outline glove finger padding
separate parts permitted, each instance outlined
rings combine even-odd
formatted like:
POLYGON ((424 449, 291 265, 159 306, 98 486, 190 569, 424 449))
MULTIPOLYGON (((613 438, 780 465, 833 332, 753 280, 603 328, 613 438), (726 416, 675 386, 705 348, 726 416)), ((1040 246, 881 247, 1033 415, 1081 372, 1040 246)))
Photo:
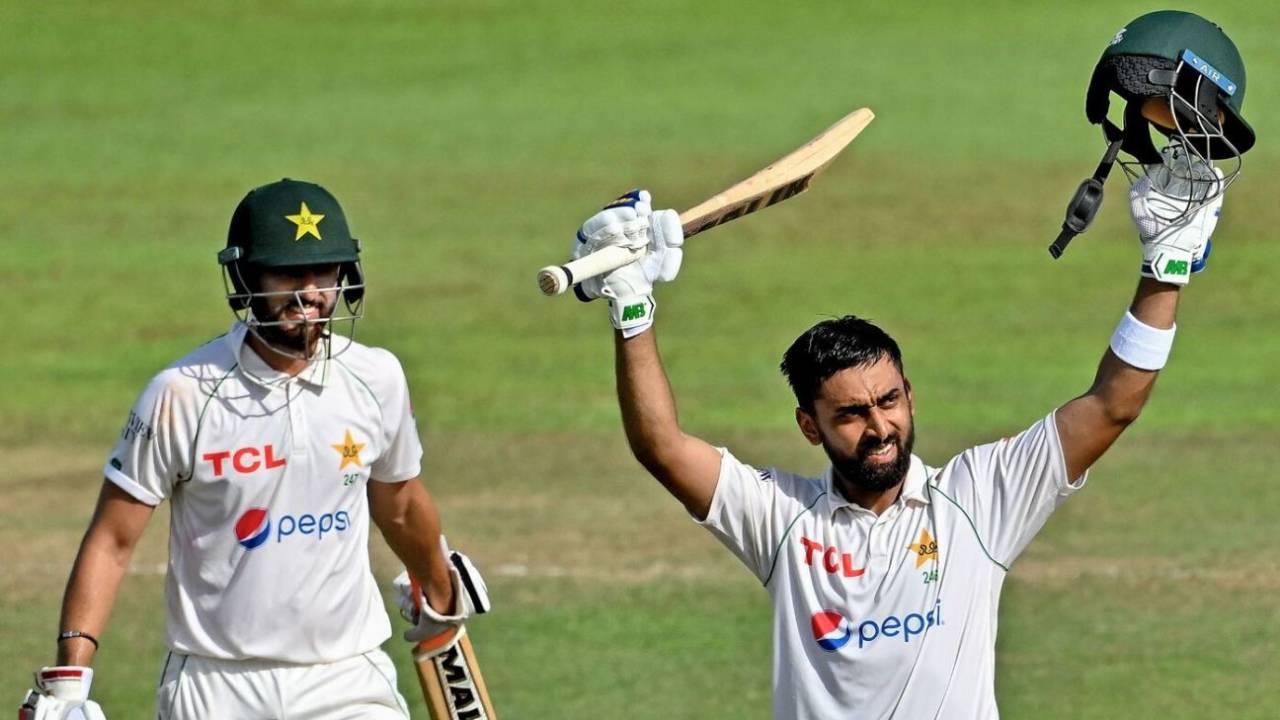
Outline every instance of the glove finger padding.
POLYGON ((413 596, 412 585, 407 571, 403 572, 394 579, 392 584, 397 596, 397 603, 404 618, 415 626, 403 632, 405 640, 416 643, 461 625, 472 616, 489 612, 491 605, 484 580, 468 557, 458 551, 450 551, 445 554, 450 565, 449 571, 454 601, 453 613, 441 614, 429 605, 425 597, 420 593, 416 603, 413 596))
POLYGON ((654 238, 654 244, 658 261, 652 273, 646 272, 646 275, 653 278, 654 282, 670 282, 676 278, 682 264, 684 236, 678 213, 673 210, 661 210, 652 214, 650 221, 654 238))
POLYGON ((656 306, 652 296, 653 283, 674 281, 682 264, 683 230, 677 213, 672 210, 653 211, 651 196, 646 190, 633 190, 619 198, 584 223, 577 233, 571 255, 577 259, 605 247, 617 245, 633 249, 644 248, 644 253, 639 259, 606 275, 584 280, 575 287, 575 294, 583 301, 604 297, 608 299, 612 324, 628 339, 651 327, 656 306))
POLYGON ((1165 226, 1161 219, 1153 210, 1148 208, 1148 196, 1152 194, 1150 177, 1144 175, 1136 180, 1130 189, 1129 198, 1131 216, 1138 230, 1139 238, 1142 243, 1152 242, 1165 226))
POLYGON ((487 591, 487 586, 483 578, 467 556, 454 550, 450 555, 450 561, 453 566, 452 572, 454 576, 454 593, 460 598, 458 605, 464 615, 468 617, 475 615, 488 613, 492 607, 487 591))
POLYGON ((1211 237, 1216 228, 1224 196, 1221 190, 1223 175, 1221 170, 1200 162, 1180 174, 1163 167, 1155 169, 1135 182, 1129 193, 1131 214, 1143 246, 1142 276, 1173 284, 1182 285, 1188 282, 1191 274, 1203 270, 1211 248, 1211 237), (1208 201, 1202 200, 1217 188, 1208 201))
MULTIPOLYGON (((649 217, 652 213, 650 193, 644 190, 633 190, 617 198, 584 222, 577 232, 569 252, 572 259, 578 259, 608 246, 618 246, 633 249, 650 247, 649 217)), ((575 287, 575 294, 580 300, 587 301, 610 296, 605 287, 604 277, 598 276, 584 280, 575 287)))
POLYGON ((605 247, 615 245, 635 249, 649 245, 648 228, 648 219, 651 214, 650 197, 648 191, 634 190, 616 199, 583 223, 577 231, 570 252, 571 257, 576 259, 605 247))

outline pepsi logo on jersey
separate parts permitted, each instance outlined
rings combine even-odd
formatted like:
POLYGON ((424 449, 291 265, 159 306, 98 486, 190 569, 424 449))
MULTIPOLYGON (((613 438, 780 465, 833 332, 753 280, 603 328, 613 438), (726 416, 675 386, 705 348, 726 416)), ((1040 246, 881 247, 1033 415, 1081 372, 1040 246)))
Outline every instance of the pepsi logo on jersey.
POLYGON ((261 449, 256 447, 248 447, 225 451, 206 452, 201 456, 203 460, 211 464, 214 477, 220 477, 224 475, 226 461, 230 459, 230 465, 237 473, 246 474, 255 472, 261 469, 272 469, 285 466, 287 462, 285 458, 276 458, 274 445, 265 445, 261 449))
MULTIPOLYGON (((344 509, 331 513, 323 513, 318 515, 306 513, 300 515, 286 514, 280 515, 275 525, 275 540, 277 544, 294 535, 306 536, 320 542, 326 534, 345 532, 351 525, 350 516, 344 509)), ((247 550, 252 550, 264 544, 272 535, 272 520, 268 509, 263 507, 252 507, 243 513, 237 520, 234 526, 235 536, 239 544, 247 550)))
POLYGON ((237 521, 234 528, 236 537, 240 545, 247 549, 254 549, 266 541, 270 534, 271 522, 267 508, 255 507, 245 512, 237 521))
MULTIPOLYGON (((900 637, 904 643, 910 643, 913 637, 921 635, 930 628, 943 625, 941 602, 939 598, 929 611, 907 613, 903 615, 891 614, 880 620, 866 619, 856 625, 859 650, 882 637, 900 637)), ((855 632, 853 624, 841 614, 832 610, 823 610, 811 616, 811 628, 814 639, 820 647, 828 652, 836 652, 850 642, 855 632)))
POLYGON ((833 611, 823 611, 814 614, 811 619, 811 628, 815 639, 821 648, 829 652, 835 652, 849 642, 852 634, 848 621, 843 615, 833 611))

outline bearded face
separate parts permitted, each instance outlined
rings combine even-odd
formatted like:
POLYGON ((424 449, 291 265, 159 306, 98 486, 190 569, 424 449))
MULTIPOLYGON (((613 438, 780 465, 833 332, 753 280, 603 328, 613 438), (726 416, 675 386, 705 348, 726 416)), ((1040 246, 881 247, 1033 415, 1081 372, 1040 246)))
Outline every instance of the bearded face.
POLYGON ((897 367, 887 358, 869 365, 847 368, 832 375, 820 387, 811 410, 797 409, 797 421, 803 434, 815 445, 821 444, 832 464, 837 488, 850 500, 861 503, 898 486, 905 478, 910 465, 914 441, 913 401, 909 385, 897 367))
POLYGON ((337 302, 338 266, 325 265, 283 269, 263 272, 258 279, 262 290, 254 296, 252 308, 255 320, 254 330, 263 341, 273 349, 292 355, 309 356, 320 338, 327 330, 327 325, 336 308, 337 302))
POLYGON ((846 454, 834 447, 824 438, 822 444, 842 485, 859 489, 868 492, 881 492, 894 487, 903 481, 910 466, 910 461, 915 439, 914 427, 912 422, 904 435, 896 433, 882 440, 878 438, 866 438, 853 453, 846 454))

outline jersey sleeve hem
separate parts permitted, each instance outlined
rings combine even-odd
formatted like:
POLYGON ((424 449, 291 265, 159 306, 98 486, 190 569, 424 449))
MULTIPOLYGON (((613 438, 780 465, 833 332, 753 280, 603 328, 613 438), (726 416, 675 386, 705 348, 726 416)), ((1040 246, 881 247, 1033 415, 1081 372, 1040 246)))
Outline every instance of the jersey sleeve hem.
POLYGON ((1047 426, 1046 430, 1049 440, 1053 446, 1053 450, 1059 466, 1059 472, 1055 473, 1056 477, 1056 484, 1059 494, 1064 496, 1072 494, 1079 490, 1086 484, 1089 473, 1088 468, 1076 478, 1068 478, 1065 454, 1063 450, 1056 420, 1056 408, 1046 419, 1047 426))
POLYGON ((139 501, 151 506, 157 506, 162 502, 163 498, 148 490, 134 480, 112 466, 108 463, 104 468, 104 476, 123 491, 139 501))
POLYGON ((420 464, 408 470, 394 473, 386 474, 371 475, 369 479, 371 482, 394 483, 404 482, 420 476, 421 472, 420 464))
POLYGON ((691 520, 702 527, 713 528, 720 528, 718 524, 713 523, 712 519, 718 517, 723 508, 725 500, 723 491, 725 478, 726 458, 731 456, 727 448, 721 447, 715 447, 721 458, 717 481, 708 510, 706 517, 700 520, 690 512, 689 516, 691 520))

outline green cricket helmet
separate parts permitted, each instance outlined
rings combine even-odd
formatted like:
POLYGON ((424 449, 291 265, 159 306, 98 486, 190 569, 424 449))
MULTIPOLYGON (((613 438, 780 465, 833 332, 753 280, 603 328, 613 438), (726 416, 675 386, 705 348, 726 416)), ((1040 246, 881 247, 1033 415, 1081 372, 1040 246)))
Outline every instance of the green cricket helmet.
POLYGON ((1243 61, 1235 45, 1217 25, 1193 13, 1167 10, 1149 13, 1134 20, 1114 35, 1093 71, 1086 95, 1086 116, 1091 123, 1101 125, 1108 147, 1092 178, 1083 181, 1069 204, 1060 234, 1048 250, 1057 259, 1073 237, 1087 229, 1102 204, 1103 184, 1117 160, 1131 181, 1155 169, 1185 180, 1187 204, 1180 217, 1185 217, 1221 194, 1240 173, 1243 154, 1255 144, 1255 133, 1242 114, 1246 77, 1243 61), (1125 102, 1122 128, 1108 118, 1112 92, 1125 102), (1152 141, 1152 129, 1165 135, 1169 142, 1162 151, 1152 141), (1216 162, 1228 164, 1221 177, 1205 169, 1216 162), (1132 162, 1118 159, 1121 150, 1133 158, 1132 162))
POLYGON ((1111 92, 1126 101, 1122 150, 1146 164, 1162 162, 1149 136, 1152 127, 1169 136, 1178 135, 1206 161, 1222 160, 1239 156, 1251 148, 1255 141, 1254 131, 1241 114, 1246 88, 1245 66, 1237 48, 1220 27, 1194 13, 1166 10, 1145 14, 1121 28, 1104 51, 1093 72, 1086 96, 1086 116, 1092 124, 1106 123, 1111 92), (1148 100, 1154 98, 1169 103, 1165 123, 1153 123, 1141 111, 1148 100))
POLYGON ((237 316, 254 330, 284 323, 265 319, 261 315, 268 293, 263 293, 258 280, 264 271, 306 266, 339 265, 337 286, 319 289, 339 292, 347 312, 324 319, 326 331, 339 321, 349 321, 354 331, 354 321, 363 316, 364 280, 359 256, 360 242, 351 236, 344 212, 334 196, 317 184, 287 178, 251 190, 238 204, 231 219, 226 247, 217 254, 224 271, 228 303, 237 316))

